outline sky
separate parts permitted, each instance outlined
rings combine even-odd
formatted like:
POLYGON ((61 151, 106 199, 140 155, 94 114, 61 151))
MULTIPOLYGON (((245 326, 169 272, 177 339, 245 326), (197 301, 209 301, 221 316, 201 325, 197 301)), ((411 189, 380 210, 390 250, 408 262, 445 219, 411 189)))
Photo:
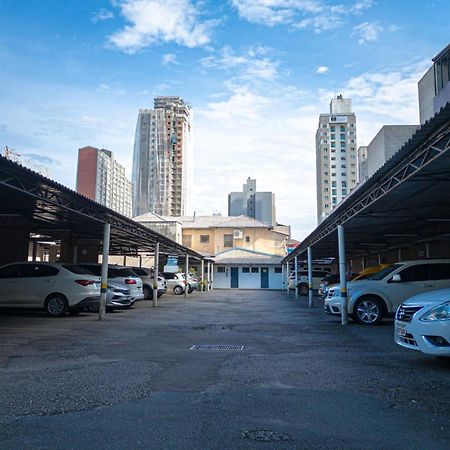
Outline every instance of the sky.
POLYGON ((137 115, 140 108, 151 108, 156 95, 180 95, 194 111, 194 134, 193 179, 191 203, 198 216, 216 213, 227 214, 227 194, 232 191, 240 191, 247 177, 256 178, 258 191, 275 192, 278 222, 292 226, 293 238, 305 238, 316 227, 315 135, 319 114, 328 112, 330 99, 339 93, 351 99, 357 119, 357 145, 367 145, 384 124, 418 124, 417 82, 431 64, 431 58, 450 42, 449 0, 198 0, 0 0, 0 145, 12 148, 23 157, 47 168, 51 178, 74 189, 78 148, 88 145, 112 150, 131 178, 132 156, 137 115))

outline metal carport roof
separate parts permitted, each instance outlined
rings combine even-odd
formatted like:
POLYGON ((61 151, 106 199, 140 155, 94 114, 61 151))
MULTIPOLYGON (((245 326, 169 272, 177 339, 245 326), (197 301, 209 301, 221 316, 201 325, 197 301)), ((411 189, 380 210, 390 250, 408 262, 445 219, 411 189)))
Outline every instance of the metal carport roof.
POLYGON ((156 242, 160 242, 160 253, 174 255, 188 255, 197 259, 204 259, 201 255, 142 225, 104 206, 99 204, 56 182, 5 158, 0 156, 0 224, 2 217, 14 218, 19 216, 30 222, 32 232, 62 239, 71 233, 75 233, 79 238, 86 239, 91 238, 101 240, 103 236, 103 228, 105 223, 111 223, 111 237, 110 254, 137 254, 137 252, 154 252, 156 242))
POLYGON ((337 256, 337 227, 342 224, 345 229, 346 253, 349 258, 358 257, 399 247, 412 242, 422 242, 450 236, 450 104, 447 104, 441 111, 419 128, 413 136, 370 178, 349 196, 292 252, 284 258, 283 263, 290 261, 307 250, 311 245, 314 258, 333 257, 337 256))

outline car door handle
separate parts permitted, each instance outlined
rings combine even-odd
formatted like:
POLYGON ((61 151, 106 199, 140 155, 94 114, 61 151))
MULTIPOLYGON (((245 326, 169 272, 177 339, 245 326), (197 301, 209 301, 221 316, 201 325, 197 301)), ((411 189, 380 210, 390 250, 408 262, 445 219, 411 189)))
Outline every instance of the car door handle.
POLYGON ((434 285, 430 284, 424 284, 421 286, 426 287, 431 287, 434 285))

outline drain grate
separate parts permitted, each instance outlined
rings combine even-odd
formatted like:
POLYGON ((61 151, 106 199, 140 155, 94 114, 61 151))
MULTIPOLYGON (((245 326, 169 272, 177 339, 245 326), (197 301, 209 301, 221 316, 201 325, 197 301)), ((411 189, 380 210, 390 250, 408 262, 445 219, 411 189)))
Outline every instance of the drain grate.
POLYGON ((194 345, 189 349, 191 350, 202 351, 240 351, 244 349, 244 345, 239 345, 219 344, 203 344, 199 345, 194 345))
POLYGON ((285 433, 281 433, 268 430, 250 430, 242 433, 241 436, 242 438, 247 439, 263 442, 273 442, 286 441, 292 439, 289 435, 285 433))

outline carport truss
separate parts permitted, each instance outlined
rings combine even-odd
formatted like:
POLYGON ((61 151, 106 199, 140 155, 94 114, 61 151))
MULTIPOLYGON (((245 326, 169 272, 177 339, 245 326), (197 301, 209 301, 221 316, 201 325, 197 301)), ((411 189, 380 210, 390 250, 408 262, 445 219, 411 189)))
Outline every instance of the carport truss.
POLYGON ((201 255, 142 225, 114 211, 87 198, 52 180, 4 158, 0 156, 0 196, 1 200, 0 217, 19 217, 30 222, 32 231, 39 234, 48 235, 54 239, 64 238, 71 233, 77 234, 80 238, 101 240, 103 235, 103 228, 105 223, 109 223, 111 227, 111 239, 110 254, 129 255, 136 255, 140 252, 147 252, 154 253, 157 241, 159 242, 161 254, 184 256, 188 255, 195 259, 204 259, 201 255))
POLYGON ((345 229, 345 257, 350 259, 384 253, 416 244, 447 240, 450 235, 450 104, 447 104, 440 112, 418 129, 414 135, 376 173, 338 205, 328 217, 292 252, 282 262, 287 265, 299 257, 309 249, 315 259, 338 256, 338 230, 341 229, 342 245, 345 229))

